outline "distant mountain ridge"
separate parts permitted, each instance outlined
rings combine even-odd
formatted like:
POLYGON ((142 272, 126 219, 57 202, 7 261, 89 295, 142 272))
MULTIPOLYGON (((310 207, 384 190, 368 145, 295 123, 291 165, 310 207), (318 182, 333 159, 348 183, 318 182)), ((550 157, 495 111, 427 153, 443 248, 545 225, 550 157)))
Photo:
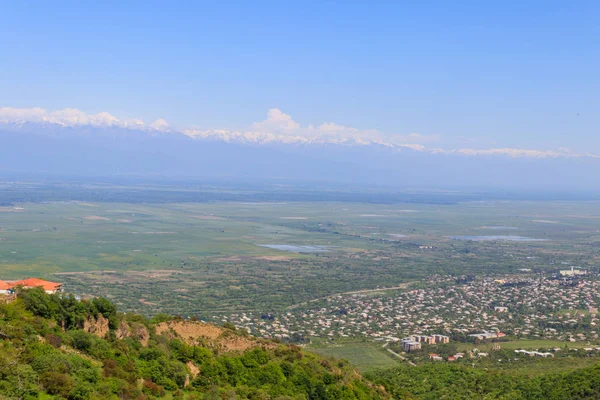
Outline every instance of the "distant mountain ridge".
POLYGON ((457 154, 427 152, 405 146, 393 146, 380 143, 360 143, 352 140, 332 141, 311 139, 280 141, 277 135, 257 134, 255 141, 250 140, 247 135, 228 135, 215 131, 191 136, 175 130, 146 128, 142 130, 118 126, 65 126, 50 122, 0 123, 0 173, 5 175, 16 172, 54 174, 73 174, 102 176, 123 175, 228 179, 236 178, 305 180, 326 181, 361 184, 382 184, 390 186, 408 186, 431 187, 460 185, 465 186, 527 187, 536 186, 553 188, 596 188, 596 172, 600 166, 600 159, 557 157, 540 158, 493 155, 472 156, 457 154))

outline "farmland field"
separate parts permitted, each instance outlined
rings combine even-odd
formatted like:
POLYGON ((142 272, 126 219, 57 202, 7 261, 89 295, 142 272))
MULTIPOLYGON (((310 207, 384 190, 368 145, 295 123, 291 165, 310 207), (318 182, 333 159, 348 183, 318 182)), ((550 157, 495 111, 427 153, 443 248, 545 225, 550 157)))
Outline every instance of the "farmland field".
POLYGON ((218 320, 219 313, 251 311, 272 312, 313 299, 350 291, 390 287, 419 280, 434 274, 478 274, 515 273, 521 270, 554 272, 568 264, 595 270, 600 256, 600 202, 550 202, 498 201, 445 204, 404 203, 384 204, 345 202, 237 202, 134 203, 77 201, 42 202, 15 202, 0 208, 0 266, 3 280, 37 276, 65 282, 68 290, 82 296, 106 296, 115 300, 122 309, 149 315, 165 312, 218 320), (494 240, 464 240, 451 238, 458 236, 494 236, 494 240), (543 240, 529 241, 504 240, 508 235, 543 240))

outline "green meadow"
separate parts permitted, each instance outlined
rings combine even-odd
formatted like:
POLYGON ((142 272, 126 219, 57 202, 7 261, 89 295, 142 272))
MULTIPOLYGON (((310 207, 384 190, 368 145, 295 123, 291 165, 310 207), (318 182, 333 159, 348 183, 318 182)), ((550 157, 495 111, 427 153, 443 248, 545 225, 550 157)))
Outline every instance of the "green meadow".
POLYGON ((371 341, 350 341, 335 343, 327 343, 322 341, 319 341, 306 347, 306 350, 312 351, 322 355, 345 359, 347 360, 361 372, 366 372, 377 369, 392 368, 398 365, 401 361, 383 349, 381 343, 375 343, 371 341))

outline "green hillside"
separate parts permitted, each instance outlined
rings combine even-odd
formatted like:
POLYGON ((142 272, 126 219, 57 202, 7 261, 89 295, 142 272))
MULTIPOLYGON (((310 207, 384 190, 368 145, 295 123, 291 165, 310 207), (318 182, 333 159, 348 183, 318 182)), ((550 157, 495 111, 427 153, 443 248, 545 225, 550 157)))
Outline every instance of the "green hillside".
POLYGON ((539 360, 545 366, 542 373, 527 373, 521 370, 476 367, 465 364, 430 363, 414 367, 406 365, 370 372, 363 378, 348 361, 318 355, 295 346, 252 337, 228 323, 221 327, 201 322, 182 319, 161 314, 149 320, 139 315, 119 313, 111 301, 101 298, 81 302, 72 297, 45 294, 41 289, 21 290, 17 299, 8 302, 0 301, 0 399, 138 399, 303 399, 307 400, 330 399, 600 399, 600 363, 588 367, 577 358, 562 360, 573 362, 573 368, 561 369, 562 364, 549 359, 539 360))
POLYGON ((421 399, 434 400, 441 399, 534 400, 540 399, 549 400, 567 400, 600 399, 600 363, 590 367, 581 368, 568 372, 552 372, 533 377, 507 372, 470 368, 463 366, 439 363, 424 365, 416 368, 404 366, 366 375, 375 383, 383 385, 394 399, 421 399))
POLYGON ((223 327, 160 316, 151 321, 137 315, 118 313, 114 305, 104 298, 78 302, 75 298, 44 294, 39 288, 21 292, 17 300, 0 303, 0 399, 299 399, 384 399, 389 397, 384 390, 369 383, 345 361, 324 358, 296 347, 250 337, 232 327, 223 327))

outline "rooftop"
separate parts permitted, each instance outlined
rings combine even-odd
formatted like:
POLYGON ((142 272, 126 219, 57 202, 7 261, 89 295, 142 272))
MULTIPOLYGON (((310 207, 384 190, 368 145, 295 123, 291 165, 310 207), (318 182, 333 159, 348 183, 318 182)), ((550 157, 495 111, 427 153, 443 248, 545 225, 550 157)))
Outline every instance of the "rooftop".
POLYGON ((41 287, 45 290, 52 291, 50 290, 55 290, 63 284, 47 281, 42 279, 36 278, 27 278, 27 279, 11 282, 9 288, 18 286, 31 287, 41 287))

